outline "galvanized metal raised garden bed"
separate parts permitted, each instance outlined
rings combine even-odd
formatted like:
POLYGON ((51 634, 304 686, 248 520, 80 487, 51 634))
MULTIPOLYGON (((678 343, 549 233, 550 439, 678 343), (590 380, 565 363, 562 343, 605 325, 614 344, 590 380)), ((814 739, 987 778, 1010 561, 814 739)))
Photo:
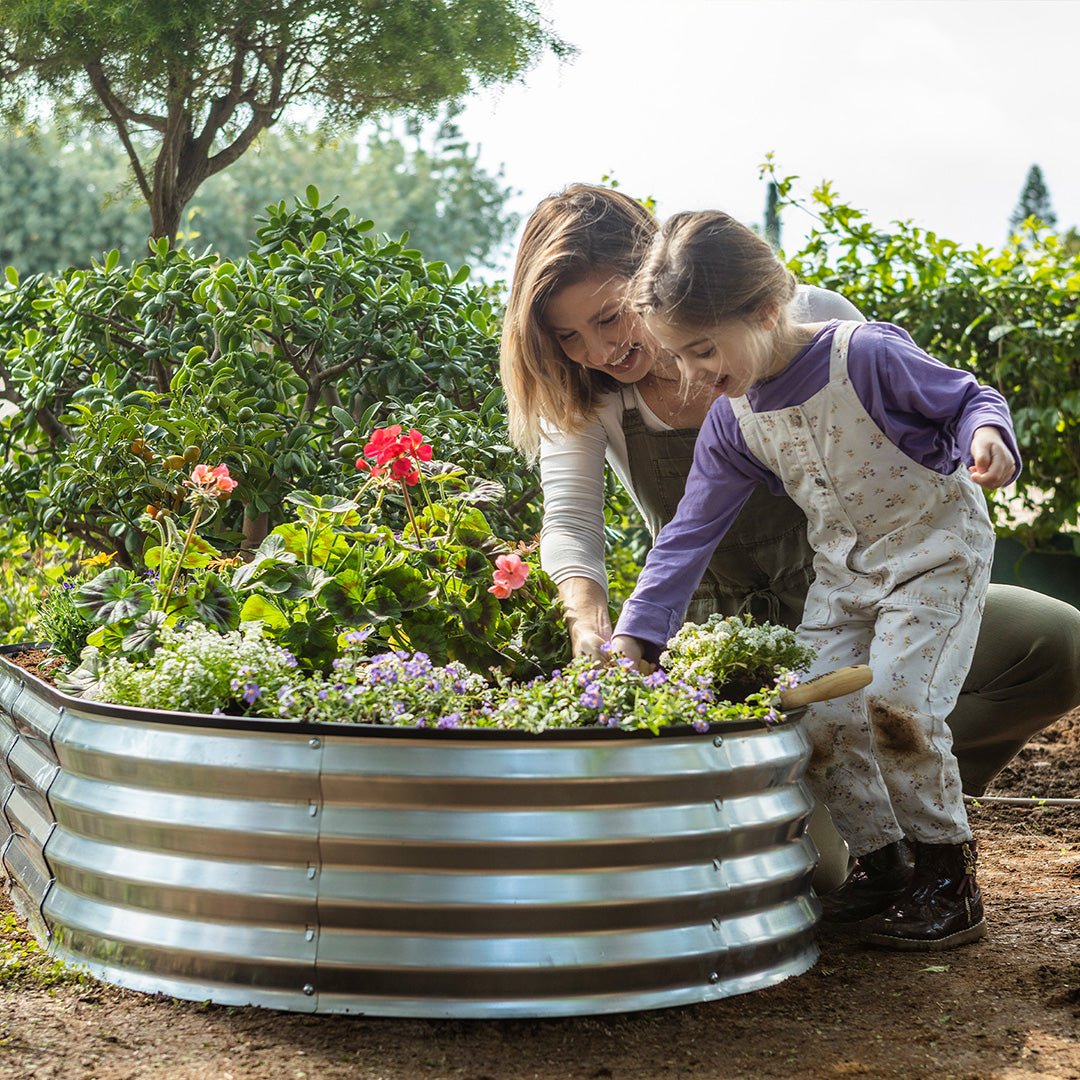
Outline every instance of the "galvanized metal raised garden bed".
POLYGON ((807 970, 818 956, 812 933, 820 910, 809 885, 816 855, 804 828, 813 803, 801 780, 809 748, 796 717, 771 728, 733 724, 700 736, 688 728, 659 735, 564 730, 542 734, 424 730, 249 720, 95 704, 66 696, 6 660, 0 648, 0 853, 16 906, 51 952, 111 983, 180 998, 312 1012, 419 1017, 538 1017, 644 1009, 705 1001, 762 988, 807 970))

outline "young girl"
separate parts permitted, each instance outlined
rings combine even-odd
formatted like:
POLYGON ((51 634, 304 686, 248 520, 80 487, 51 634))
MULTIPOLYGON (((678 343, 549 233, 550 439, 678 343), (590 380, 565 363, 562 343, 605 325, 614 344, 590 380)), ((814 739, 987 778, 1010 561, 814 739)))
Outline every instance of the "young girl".
MULTIPOLYGON (((659 344, 676 358, 685 379, 710 383, 719 394, 702 427, 683 498, 672 521, 662 530, 615 629, 614 651, 651 659, 682 624, 686 604, 716 545, 757 486, 792 496, 807 515, 815 572, 798 633, 818 654, 811 675, 848 664, 869 663, 875 678, 865 692, 810 707, 805 724, 813 749, 807 777, 863 868, 851 878, 851 911, 866 916, 865 898, 885 897, 867 931, 869 941, 900 949, 944 949, 975 940, 986 932, 975 875, 975 854, 947 724, 973 654, 992 560, 993 532, 981 491, 1013 481, 1019 460, 1007 407, 999 394, 922 353, 905 332, 889 324, 793 323, 787 313, 796 283, 763 240, 724 213, 678 214, 665 224, 631 286, 629 300, 659 344), (915 875, 894 903, 878 877, 896 873, 896 853, 905 836, 915 844, 915 875)), ((834 909, 843 918, 844 896, 834 909)))

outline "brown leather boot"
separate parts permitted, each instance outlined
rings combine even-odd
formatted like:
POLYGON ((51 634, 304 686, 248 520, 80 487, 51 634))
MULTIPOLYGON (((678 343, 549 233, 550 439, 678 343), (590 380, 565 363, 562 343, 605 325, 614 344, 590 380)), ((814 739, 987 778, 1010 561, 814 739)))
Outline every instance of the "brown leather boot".
POLYGON ((915 842, 915 868, 909 888, 889 909, 861 928, 868 943, 900 951, 934 951, 950 949, 980 939, 986 932, 981 891, 976 880, 976 845, 973 840, 965 843, 937 845, 915 842))
POLYGON ((827 923, 854 923, 879 914, 887 909, 904 894, 911 881, 914 868, 907 840, 899 840, 857 858, 855 867, 840 887, 820 898, 823 910, 823 921, 827 923))

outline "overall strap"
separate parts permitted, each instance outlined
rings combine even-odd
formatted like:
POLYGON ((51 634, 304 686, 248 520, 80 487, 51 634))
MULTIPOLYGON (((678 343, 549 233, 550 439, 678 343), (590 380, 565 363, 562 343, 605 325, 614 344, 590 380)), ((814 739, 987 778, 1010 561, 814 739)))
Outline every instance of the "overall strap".
POLYGON ((847 359, 850 340, 855 329, 863 324, 857 321, 843 321, 838 324, 834 332, 830 356, 830 381, 837 381, 846 380, 848 376, 847 359))
POLYGON ((737 421, 741 423, 744 418, 752 415, 753 411, 750 406, 746 395, 742 395, 738 397, 729 397, 729 402, 737 421))

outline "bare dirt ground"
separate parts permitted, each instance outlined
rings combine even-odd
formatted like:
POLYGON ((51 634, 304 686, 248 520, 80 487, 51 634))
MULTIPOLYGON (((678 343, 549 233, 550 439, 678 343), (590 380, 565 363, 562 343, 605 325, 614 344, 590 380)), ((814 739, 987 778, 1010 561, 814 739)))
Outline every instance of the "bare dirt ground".
MULTIPOLYGON (((420 1021, 307 1016, 183 1003, 62 979, 53 986, 47 966, 16 960, 21 934, 4 899, 0 904, 0 999, 0 1078, 219 1080, 340 1080, 442 1080, 757 1080, 761 1078, 908 1080, 1080 1080, 1080 809, 1076 808, 1015 808, 985 803, 969 809, 981 849, 981 875, 991 932, 985 941, 945 954, 916 955, 869 951, 845 941, 824 940, 822 959, 810 973, 767 990, 706 1005, 617 1016, 540 1021, 420 1021)), ((1078 710, 1028 746, 996 784, 991 794, 1070 798, 1080 795, 1080 716, 1078 710)))

